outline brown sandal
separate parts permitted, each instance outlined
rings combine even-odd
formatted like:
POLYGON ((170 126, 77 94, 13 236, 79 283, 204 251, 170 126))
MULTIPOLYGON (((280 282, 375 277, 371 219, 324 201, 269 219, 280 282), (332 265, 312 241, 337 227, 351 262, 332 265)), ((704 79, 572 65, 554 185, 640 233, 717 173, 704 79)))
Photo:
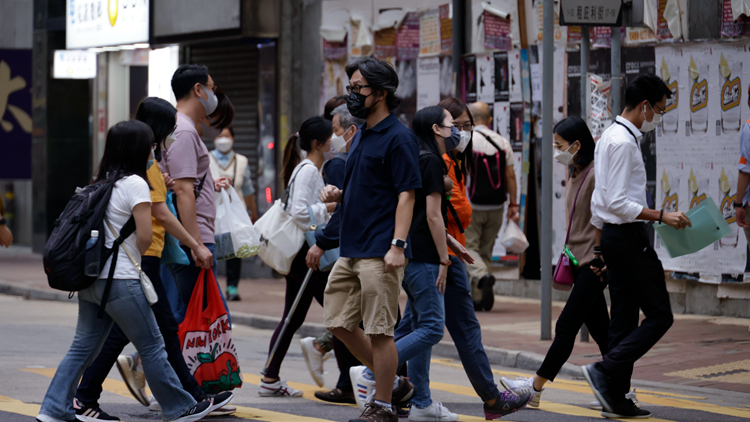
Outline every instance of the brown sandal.
POLYGON ((314 393, 315 397, 323 401, 335 403, 356 404, 354 397, 353 392, 344 393, 339 388, 335 388, 331 390, 326 392, 320 391, 314 393))

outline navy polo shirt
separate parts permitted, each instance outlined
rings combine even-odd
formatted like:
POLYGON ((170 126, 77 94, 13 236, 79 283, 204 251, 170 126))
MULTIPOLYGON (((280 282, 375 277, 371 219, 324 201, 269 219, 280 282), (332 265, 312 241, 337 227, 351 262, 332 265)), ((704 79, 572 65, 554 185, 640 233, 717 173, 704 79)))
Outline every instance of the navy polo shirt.
MULTIPOLYGON (((340 256, 355 258, 383 258, 390 248, 394 237, 396 212, 398 204, 398 194, 422 187, 419 165, 419 147, 415 134, 400 122, 395 114, 391 114, 371 129, 362 128, 355 134, 346 164, 343 194, 343 209, 341 225, 340 248, 340 256)), ((405 252, 406 258, 411 258, 411 252, 408 248, 405 252)))

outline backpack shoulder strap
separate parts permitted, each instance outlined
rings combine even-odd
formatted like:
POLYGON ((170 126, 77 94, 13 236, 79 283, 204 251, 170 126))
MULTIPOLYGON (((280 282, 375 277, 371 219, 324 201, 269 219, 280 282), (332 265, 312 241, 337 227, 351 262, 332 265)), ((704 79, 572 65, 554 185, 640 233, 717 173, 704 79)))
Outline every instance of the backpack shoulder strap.
MULTIPOLYGON (((102 296, 100 307, 98 314, 98 318, 102 318, 104 316, 106 305, 113 280, 115 270, 120 246, 126 238, 133 234, 135 230, 135 225, 134 218, 131 214, 131 216, 122 228, 118 237, 114 240, 112 248, 106 252, 104 258, 105 262, 111 256, 112 260, 111 262, 106 284, 102 296)), ((105 226, 106 224, 115 236, 117 234, 105 216, 105 226)))
POLYGON ((491 145, 496 148, 498 152, 506 152, 499 145, 492 140, 490 135, 486 134, 483 130, 477 129, 475 129, 478 133, 482 135, 491 145))

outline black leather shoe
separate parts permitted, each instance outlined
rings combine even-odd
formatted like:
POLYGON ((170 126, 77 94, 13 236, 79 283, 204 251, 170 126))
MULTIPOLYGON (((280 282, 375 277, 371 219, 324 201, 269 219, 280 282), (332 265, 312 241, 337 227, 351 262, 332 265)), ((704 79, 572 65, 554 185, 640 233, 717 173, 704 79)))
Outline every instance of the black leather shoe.
POLYGON ((601 371, 596 367, 596 362, 582 367, 581 368, 583 374, 602 406, 603 412, 612 413, 613 409, 612 404, 624 401, 624 399, 619 401, 614 400, 610 397, 609 390, 609 380, 606 374, 601 371))
POLYGON ((606 418, 621 419, 621 418, 644 419, 648 418, 652 415, 649 411, 639 408, 630 400, 624 400, 615 405, 612 412, 602 411, 601 415, 606 418))

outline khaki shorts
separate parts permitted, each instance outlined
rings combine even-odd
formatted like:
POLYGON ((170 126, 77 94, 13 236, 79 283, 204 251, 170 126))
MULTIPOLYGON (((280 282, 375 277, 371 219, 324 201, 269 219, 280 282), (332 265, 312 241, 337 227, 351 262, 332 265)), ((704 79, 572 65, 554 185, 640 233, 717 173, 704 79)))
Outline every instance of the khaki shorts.
POLYGON ((336 263, 329 276, 325 292, 324 306, 325 324, 327 328, 333 328, 342 327, 352 332, 362 320, 365 335, 374 335, 383 334, 392 337, 397 319, 398 313, 398 299, 400 291, 400 286, 404 276, 404 267, 388 273, 384 269, 384 258, 346 258, 342 257, 336 263))

